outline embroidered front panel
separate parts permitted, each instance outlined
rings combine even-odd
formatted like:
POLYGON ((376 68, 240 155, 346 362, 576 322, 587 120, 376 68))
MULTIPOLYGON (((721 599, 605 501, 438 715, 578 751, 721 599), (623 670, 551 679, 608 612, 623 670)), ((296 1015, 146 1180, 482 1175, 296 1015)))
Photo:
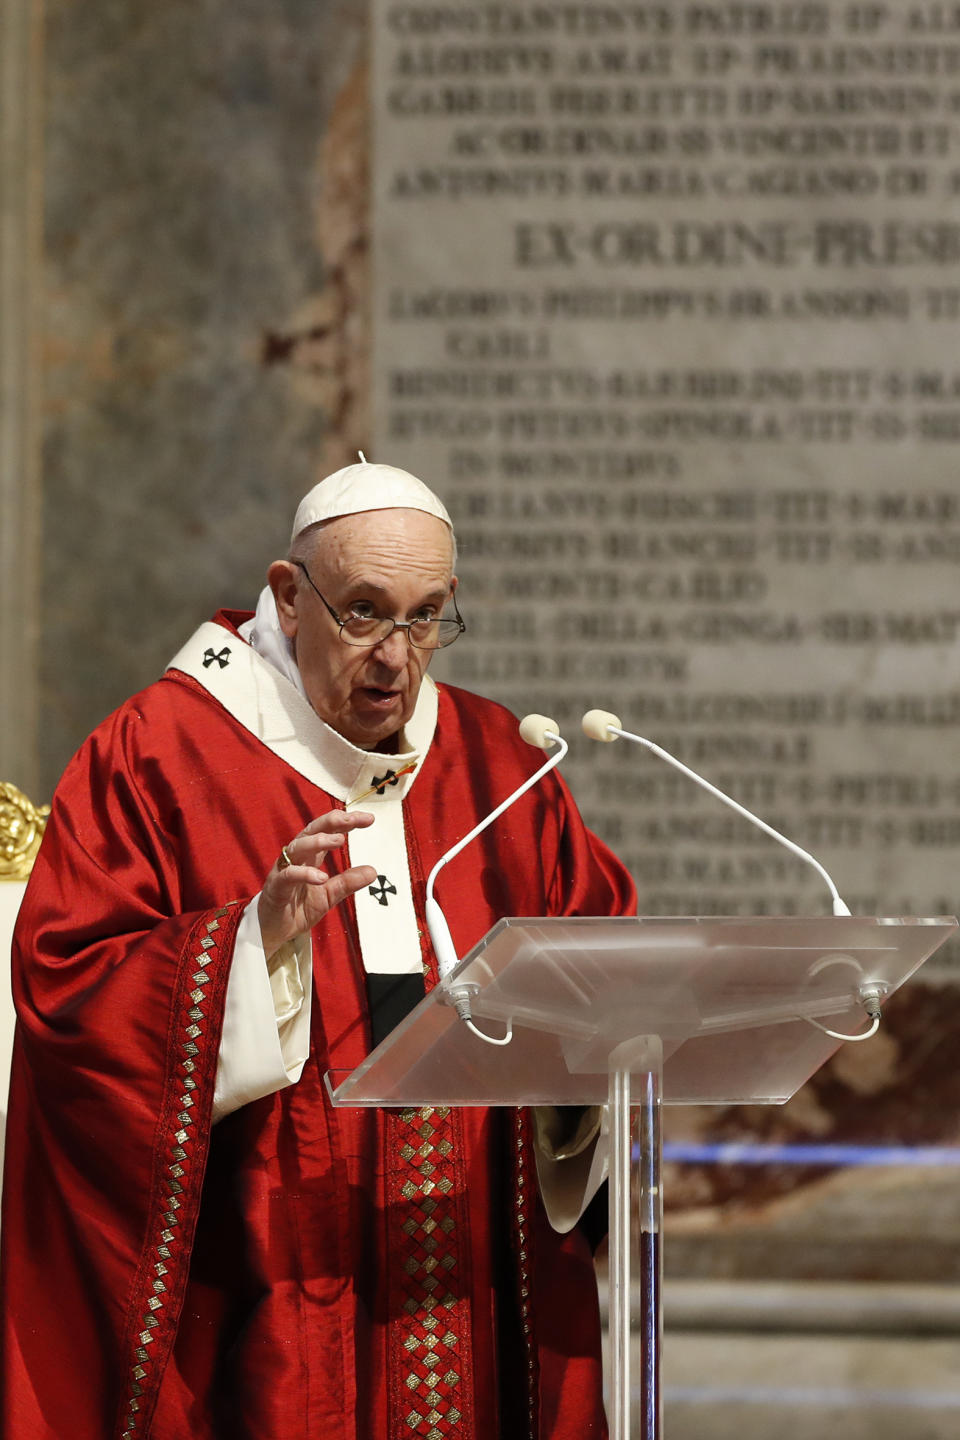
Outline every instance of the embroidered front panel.
MULTIPOLYGON (((382 795, 375 794, 359 807, 375 815, 375 824, 350 832, 347 846, 350 866, 369 865, 376 870, 377 880, 355 896, 354 907, 365 970, 380 974, 422 974, 422 948, 410 874, 404 811, 401 794, 388 786, 382 795)), ((384 774, 382 767, 375 774, 382 779, 384 774)))
POLYGON ((466 1267, 467 1236, 463 1234, 462 1179, 455 1161, 456 1119, 449 1107, 426 1107, 387 1113, 389 1213, 391 1218, 390 1350, 391 1440, 421 1437, 425 1440, 474 1440, 469 1283, 466 1267))

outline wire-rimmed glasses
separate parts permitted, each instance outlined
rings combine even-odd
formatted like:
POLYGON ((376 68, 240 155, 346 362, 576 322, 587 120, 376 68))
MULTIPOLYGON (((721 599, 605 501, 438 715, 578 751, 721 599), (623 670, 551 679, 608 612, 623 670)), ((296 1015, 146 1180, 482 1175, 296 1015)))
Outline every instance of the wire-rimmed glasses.
POLYGON ((457 606, 455 597, 451 596, 455 617, 425 617, 404 621, 382 616, 354 614, 340 616, 321 593, 301 560, 294 560, 339 628, 340 637, 345 643, 359 647, 372 648, 383 642, 396 630, 405 631, 412 646, 424 650, 432 650, 446 647, 456 641, 466 628, 457 606))

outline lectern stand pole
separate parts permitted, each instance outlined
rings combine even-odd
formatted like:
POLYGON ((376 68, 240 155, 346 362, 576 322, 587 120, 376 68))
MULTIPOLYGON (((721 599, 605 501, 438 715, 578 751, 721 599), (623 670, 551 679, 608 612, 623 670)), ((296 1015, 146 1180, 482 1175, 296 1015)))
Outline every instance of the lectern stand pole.
POLYGON ((618 1048, 610 1055, 609 1102, 611 1131, 609 1256, 610 1440, 661 1440, 663 1430, 661 1376, 662 1306, 662 1142, 660 1117, 663 1050, 657 1037, 642 1037, 618 1048), (636 1277, 640 1294, 640 1372, 637 1389, 640 1399, 640 1428, 632 1430, 631 1323, 631 1276, 636 1277))

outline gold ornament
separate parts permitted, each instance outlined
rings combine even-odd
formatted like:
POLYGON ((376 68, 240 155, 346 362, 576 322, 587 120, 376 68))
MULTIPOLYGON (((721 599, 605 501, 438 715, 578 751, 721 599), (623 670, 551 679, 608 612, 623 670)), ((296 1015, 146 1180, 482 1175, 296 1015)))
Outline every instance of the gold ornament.
POLYGON ((8 782, 0 782, 0 880, 24 880, 29 877, 39 847, 50 810, 49 806, 35 807, 25 794, 8 782))

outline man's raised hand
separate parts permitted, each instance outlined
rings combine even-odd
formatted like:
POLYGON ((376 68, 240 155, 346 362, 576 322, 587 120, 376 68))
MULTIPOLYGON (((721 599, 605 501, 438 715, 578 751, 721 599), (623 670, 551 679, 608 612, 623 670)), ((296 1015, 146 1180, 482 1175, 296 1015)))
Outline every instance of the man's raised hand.
POLYGON ((359 811, 349 813, 337 810, 316 818, 286 845, 264 881, 258 905, 258 916, 265 953, 269 957, 283 944, 312 929, 327 913, 348 896, 375 882, 377 873, 372 866, 358 866, 330 876, 322 866, 328 852, 343 845, 350 830, 369 826, 375 818, 371 813, 359 811))

